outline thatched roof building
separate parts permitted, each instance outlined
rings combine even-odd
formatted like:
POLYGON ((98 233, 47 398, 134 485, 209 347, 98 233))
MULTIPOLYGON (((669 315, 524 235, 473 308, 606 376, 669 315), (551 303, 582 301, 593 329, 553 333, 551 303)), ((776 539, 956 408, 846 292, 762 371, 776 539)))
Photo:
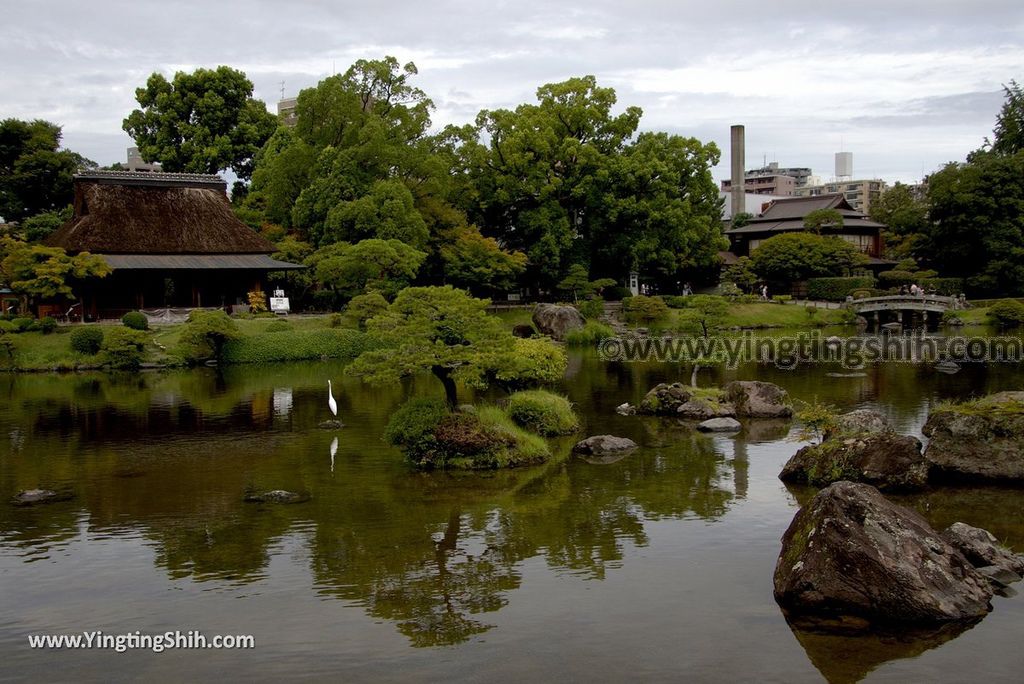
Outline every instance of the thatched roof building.
POLYGON ((271 258, 274 246, 235 216, 226 195, 226 183, 219 176, 154 172, 88 172, 75 177, 74 213, 72 219, 46 239, 46 245, 61 247, 71 253, 87 251, 102 256, 115 271, 82 297, 86 314, 97 318, 120 315, 124 310, 172 306, 226 306, 245 304, 247 291, 262 289, 266 273, 303 267, 271 258))

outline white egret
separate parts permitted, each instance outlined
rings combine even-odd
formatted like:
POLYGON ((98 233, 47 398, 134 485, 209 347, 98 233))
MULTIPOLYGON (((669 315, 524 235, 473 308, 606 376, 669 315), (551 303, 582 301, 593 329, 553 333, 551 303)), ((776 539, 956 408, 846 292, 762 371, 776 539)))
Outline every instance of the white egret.
POLYGON ((337 403, 333 395, 331 380, 328 380, 328 405, 331 412, 336 417, 338 413, 337 403))

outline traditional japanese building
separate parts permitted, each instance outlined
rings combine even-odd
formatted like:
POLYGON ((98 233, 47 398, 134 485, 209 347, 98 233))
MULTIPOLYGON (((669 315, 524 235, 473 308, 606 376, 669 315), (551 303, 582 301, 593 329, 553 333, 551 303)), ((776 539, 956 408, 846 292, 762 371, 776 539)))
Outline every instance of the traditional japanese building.
POLYGON ((153 172, 140 173, 107 171, 82 173, 74 179, 74 213, 71 220, 46 239, 46 245, 64 248, 69 253, 89 252, 103 257, 114 271, 107 277, 86 282, 79 290, 82 316, 87 320, 121 317, 126 311, 159 308, 224 307, 248 304, 247 292, 265 289, 266 275, 271 272, 304 267, 274 259, 275 247, 234 215, 226 194, 226 182, 218 176, 153 172))

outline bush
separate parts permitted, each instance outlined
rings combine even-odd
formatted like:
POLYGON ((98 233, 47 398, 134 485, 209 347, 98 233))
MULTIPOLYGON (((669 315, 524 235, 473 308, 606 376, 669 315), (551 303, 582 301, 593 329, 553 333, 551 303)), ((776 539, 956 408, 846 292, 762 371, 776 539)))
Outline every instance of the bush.
POLYGON ((390 418, 384 433, 385 441, 404 450, 411 460, 419 461, 430 451, 435 448, 436 442, 434 432, 441 420, 450 413, 446 403, 437 399, 418 398, 409 400, 395 411, 390 418))
POLYGON ((141 331, 148 330, 149 326, 148 318, 142 313, 138 311, 132 311, 125 314, 121 319, 122 324, 127 327, 132 329, 141 331))
POLYGON ((131 370, 138 369, 142 361, 147 336, 141 331, 125 327, 116 327, 110 329, 104 337, 102 347, 105 362, 113 368, 131 370))
POLYGON ((854 292, 868 290, 875 286, 875 278, 868 276, 855 276, 853 277, 838 277, 812 278, 807 281, 807 295, 809 299, 839 302, 846 300, 847 296, 853 296, 854 292))
POLYGON ((987 312, 987 316, 1000 325, 1006 327, 1015 327, 1024 322, 1024 304, 1016 300, 1001 300, 992 305, 987 312))
POLYGON ((230 341, 236 339, 241 335, 235 323, 223 310, 195 310, 191 312, 180 336, 180 341, 184 359, 192 364, 209 359, 222 360, 225 345, 230 341))
POLYGON ((364 352, 377 347, 376 341, 364 333, 349 329, 321 329, 315 330, 270 332, 242 337, 225 342, 220 359, 226 363, 262 363, 330 359, 352 359, 364 352))
POLYGON ((39 324, 35 319, 23 317, 13 319, 12 323, 13 325, 13 332, 18 333, 31 332, 39 330, 39 324))
POLYGON ((259 314, 268 310, 265 297, 263 292, 256 290, 247 293, 247 298, 250 310, 253 314, 259 314))
POLYGON ((590 299, 580 303, 577 307, 583 317, 589 321, 599 319, 604 313, 604 301, 600 299, 590 299))
POLYGON ((883 285, 891 287, 893 286, 897 287, 903 285, 908 285, 914 282, 918 276, 913 272, 902 270, 890 270, 880 272, 878 276, 883 285))
POLYGON ((565 349, 545 338, 535 337, 533 338, 514 338, 511 353, 503 354, 495 361, 494 366, 489 372, 495 383, 509 391, 522 389, 540 384, 557 382, 563 378, 567 365, 567 357, 565 349))
POLYGON ((379 292, 370 292, 365 294, 355 296, 349 302, 346 308, 346 314, 349 319, 356 323, 361 330, 365 328, 366 321, 380 314, 388 308, 388 302, 379 292))
POLYGON ((97 326, 91 325, 74 328, 70 336, 70 345, 73 350, 84 355, 95 355, 100 351, 104 338, 103 330, 97 326))
MULTIPOLYGON (((451 413, 441 416, 432 432, 419 438, 420 449, 415 452, 406 448, 406 456, 421 468, 472 469, 490 469, 526 465, 545 461, 550 455, 550 449, 544 439, 523 429, 514 423, 506 413, 497 407, 481 407, 476 413, 451 413)), ((422 422, 428 424, 437 414, 428 412, 422 422)))
POLYGON ((55 331, 58 326, 57 321, 53 317, 47 316, 38 321, 38 329, 44 334, 49 334, 55 331))
POLYGON ((662 297, 663 300, 670 309, 685 309, 688 305, 687 301, 688 297, 677 295, 667 295, 662 297))
POLYGON ((291 323, 287 321, 278 319, 270 322, 266 327, 265 332, 269 333, 289 331, 294 329, 291 323))
POLYGON ((661 297, 653 296, 637 295, 623 301, 623 311, 627 320, 634 323, 639 322, 649 323, 654 322, 666 316, 669 309, 661 297))
POLYGON ((964 283, 962 278, 929 278, 921 280, 918 284, 928 290, 934 289, 936 294, 944 296, 951 296, 958 295, 964 292, 964 283))
POLYGON ((602 339, 614 336, 614 330, 610 327, 604 324, 593 321, 587 321, 583 328, 573 330, 567 333, 565 339, 566 345, 574 347, 589 347, 594 346, 602 339))
POLYGON ((605 301, 621 301, 626 299, 632 297, 632 293, 627 287, 619 286, 606 287, 602 292, 602 296, 605 301))
POLYGON ((773 302, 780 303, 788 302, 793 300, 793 297, 790 295, 775 295, 771 298, 773 302))
POLYGON ((339 313, 332 313, 329 318, 329 326, 332 328, 336 328, 341 327, 344 322, 344 316, 339 313))
POLYGON ((510 418, 518 425, 530 431, 543 436, 566 435, 576 432, 579 428, 579 421, 567 398, 542 390, 529 390, 512 394, 509 399, 507 412, 510 418))

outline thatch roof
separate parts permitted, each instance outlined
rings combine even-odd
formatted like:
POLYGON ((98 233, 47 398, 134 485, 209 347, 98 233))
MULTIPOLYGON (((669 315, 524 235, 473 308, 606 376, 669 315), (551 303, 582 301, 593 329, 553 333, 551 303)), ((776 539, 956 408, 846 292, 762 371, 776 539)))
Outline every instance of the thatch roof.
POLYGON ((74 217, 46 239, 46 245, 61 247, 70 252, 86 251, 105 254, 267 254, 275 251, 274 246, 235 216, 225 193, 226 185, 220 177, 191 174, 110 172, 93 172, 75 176, 74 217))

